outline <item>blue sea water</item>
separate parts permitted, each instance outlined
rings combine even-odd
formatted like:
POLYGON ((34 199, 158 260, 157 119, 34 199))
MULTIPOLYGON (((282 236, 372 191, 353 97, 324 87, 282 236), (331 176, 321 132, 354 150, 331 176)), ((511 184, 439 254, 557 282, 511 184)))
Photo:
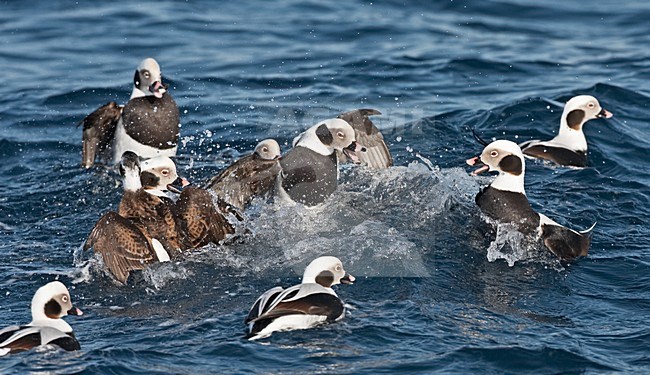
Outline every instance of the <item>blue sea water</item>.
POLYGON ((84 317, 68 317, 83 350, 69 353, 43 348, 0 359, 1 373, 440 373, 556 373, 647 372, 650 367, 650 227, 648 83, 650 76, 650 6, 645 0, 585 2, 508 0, 344 2, 299 1, 119 1, 105 2, 3 1, 0 9, 0 325, 28 323, 30 300, 37 287, 56 278, 66 283, 84 317), (132 74, 140 59, 155 56, 181 110, 182 126, 178 161, 180 173, 197 182, 204 181, 265 138, 276 137, 287 151, 292 137, 315 122, 354 108, 376 108, 384 114, 375 119, 390 145, 397 165, 385 172, 346 167, 339 190, 321 209, 288 208, 258 201, 248 214, 251 234, 241 243, 226 247, 208 247, 177 263, 157 265, 139 275, 129 287, 117 287, 79 247, 101 214, 118 206, 121 188, 113 170, 80 168, 81 130, 75 126, 84 116, 111 99, 124 104, 130 95, 132 74), (490 177, 470 178, 463 161, 481 151, 468 129, 475 128, 485 137, 518 140, 552 137, 557 131, 562 102, 577 94, 594 94, 615 118, 588 122, 589 168, 565 169, 529 161, 525 189, 534 208, 564 225, 583 230, 597 221, 589 256, 567 266, 541 250, 523 252, 517 246, 498 248, 472 199, 490 177), (255 298, 268 287, 297 283, 306 263, 322 253, 339 256, 358 282, 336 289, 351 308, 343 322, 306 331, 280 333, 258 342, 245 341, 242 321, 255 298))

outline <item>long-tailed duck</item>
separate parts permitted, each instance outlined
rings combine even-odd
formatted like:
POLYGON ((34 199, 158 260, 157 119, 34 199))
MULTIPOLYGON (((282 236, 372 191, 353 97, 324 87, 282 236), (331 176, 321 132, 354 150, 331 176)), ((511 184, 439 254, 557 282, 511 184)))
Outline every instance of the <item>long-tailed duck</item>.
POLYGON ((29 350, 35 347, 43 345, 55 345, 67 351, 80 350, 80 345, 76 338, 70 325, 61 318, 67 315, 82 315, 82 311, 72 305, 69 291, 64 284, 58 281, 53 281, 39 288, 32 299, 31 307, 32 319, 31 323, 23 326, 11 326, 0 330, 0 356, 29 350))
MULTIPOLYGON (((132 220, 143 227, 144 233, 151 238, 160 242, 169 255, 173 257, 182 249, 181 239, 174 215, 171 201, 156 194, 152 194, 145 190, 142 184, 141 169, 139 158, 135 153, 128 151, 123 154, 120 170, 123 177, 124 191, 123 196, 118 208, 118 214, 123 217, 132 220)), ((169 176, 174 182, 177 178, 175 169, 169 167, 169 176)), ((171 187, 171 182, 166 186, 171 187)))
POLYGON ((280 145, 274 139, 267 139, 260 142, 255 148, 253 153, 238 160, 210 180, 206 185, 206 189, 212 190, 223 200, 240 210, 244 210, 253 198, 264 195, 271 191, 274 185, 277 176, 281 168, 279 162, 281 155, 280 145))
MULTIPOLYGON (((382 113, 374 109, 358 109, 338 115, 338 118, 342 119, 349 123, 355 131, 356 140, 366 148, 366 152, 357 155, 361 163, 375 169, 383 169, 392 166, 393 162, 391 154, 385 142, 382 134, 370 119, 369 116, 378 115, 382 113)), ((341 152, 336 151, 341 162, 347 161, 347 157, 341 152)))
POLYGON ((235 226, 229 221, 229 217, 236 221, 242 221, 243 217, 239 211, 221 198, 207 190, 191 186, 185 178, 178 177, 175 164, 170 158, 161 156, 143 161, 141 165, 141 182, 145 191, 156 196, 171 199, 170 208, 176 222, 176 229, 179 235, 181 248, 185 250, 199 248, 210 243, 219 244, 236 233, 235 226))
POLYGON ((122 284, 126 284, 131 271, 143 269, 149 264, 158 261, 162 262, 170 260, 170 252, 181 248, 177 227, 172 212, 172 204, 170 199, 147 193, 143 188, 140 176, 140 164, 138 156, 128 150, 124 155, 120 166, 120 170, 123 177, 124 195, 119 207, 119 212, 108 212, 99 219, 91 231, 83 247, 84 251, 92 247, 94 251, 102 256, 104 264, 112 275, 122 284))
POLYGON ((321 203, 334 192, 337 186, 338 172, 338 159, 336 151, 342 152, 355 163, 360 163, 357 152, 365 152, 365 147, 356 141, 355 131, 346 121, 339 119, 330 119, 321 122, 304 132, 295 142, 295 147, 279 160, 282 170, 278 176, 276 187, 281 198, 313 206, 321 203))
POLYGON ((191 184, 188 180, 178 175, 176 165, 171 158, 164 156, 160 156, 140 161, 140 179, 142 187, 147 193, 157 196, 170 199, 175 202, 180 194, 181 189, 191 184))
POLYGON ((179 135, 179 125, 180 115, 177 105, 163 84, 159 64, 152 58, 147 58, 140 62, 134 76, 134 85, 130 100, 123 108, 114 102, 110 102, 95 111, 82 120, 83 126, 83 139, 82 166, 86 168, 92 167, 97 156, 111 163, 118 163, 124 152, 132 151, 144 158, 150 158, 160 155, 173 157, 176 153, 179 135))
POLYGON ((495 171, 499 173, 496 179, 476 196, 476 202, 484 214, 490 218, 499 222, 514 224, 520 232, 526 235, 538 236, 552 253, 564 260, 572 260, 580 256, 586 256, 590 245, 591 238, 590 233, 595 225, 583 232, 578 232, 562 226, 542 214, 535 212, 530 205, 524 189, 525 162, 523 154, 518 145, 510 141, 498 140, 486 146, 481 155, 467 160, 467 164, 481 166, 471 174, 475 175, 487 171, 495 171))
POLYGON ((276 331, 302 329, 306 329, 325 322, 333 322, 342 319, 345 313, 344 304, 331 287, 337 284, 352 284, 355 278, 344 271, 342 263, 338 258, 331 256, 323 256, 312 261, 305 270, 302 279, 302 283, 286 289, 279 287, 272 288, 260 296, 253 305, 245 321, 248 326, 249 339, 255 339, 264 338, 276 331))
POLYGON ((603 118, 610 118, 614 115, 601 107, 597 99, 592 96, 586 95, 582 95, 571 98, 566 104, 561 119, 558 136, 548 141, 533 140, 522 143, 520 146, 524 154, 528 157, 548 160, 560 165, 565 166, 585 167, 587 164, 587 142, 583 131, 583 127, 586 122, 592 119, 603 118))

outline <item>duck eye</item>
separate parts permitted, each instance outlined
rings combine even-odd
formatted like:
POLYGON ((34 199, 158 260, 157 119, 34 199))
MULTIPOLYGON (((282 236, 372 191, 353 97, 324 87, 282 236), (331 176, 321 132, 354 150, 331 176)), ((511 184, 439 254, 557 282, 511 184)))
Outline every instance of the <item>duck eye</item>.
POLYGON ((592 102, 591 102, 589 103, 588 104, 588 108, 594 108, 595 106, 596 105, 592 102))
POLYGON ((337 271, 341 271, 342 267, 339 265, 337 265, 335 269, 337 271))
POLYGON ((65 304, 66 303, 68 302, 68 296, 64 295, 62 298, 62 300, 65 304))
POLYGON ((337 134, 338 137, 342 139, 346 138, 345 137, 345 134, 343 132, 339 131, 337 134))
POLYGON ((169 175, 169 170, 165 169, 161 171, 162 175, 165 176, 169 175))
POLYGON ((496 150, 492 150, 494 151, 491 151, 490 155, 492 156, 490 157, 496 157, 498 156, 498 152, 496 150))

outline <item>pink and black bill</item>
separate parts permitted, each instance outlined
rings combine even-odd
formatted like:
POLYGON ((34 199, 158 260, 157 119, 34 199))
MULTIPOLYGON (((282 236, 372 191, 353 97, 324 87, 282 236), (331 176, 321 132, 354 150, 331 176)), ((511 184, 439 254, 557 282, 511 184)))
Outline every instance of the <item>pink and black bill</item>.
POLYGON ((192 184, 185 178, 181 177, 177 177, 172 183, 166 186, 168 190, 174 193, 179 194, 182 192, 182 189, 192 184))
POLYGON ((474 176, 489 170, 489 166, 485 164, 481 161, 479 156, 475 156, 466 160, 466 163, 470 166, 476 166, 480 167, 472 172, 471 171, 471 175, 474 176))
POLYGON ((361 162, 357 154, 359 152, 366 152, 366 148, 356 141, 354 141, 349 145, 343 149, 343 153, 349 158, 356 164, 360 164, 361 162))

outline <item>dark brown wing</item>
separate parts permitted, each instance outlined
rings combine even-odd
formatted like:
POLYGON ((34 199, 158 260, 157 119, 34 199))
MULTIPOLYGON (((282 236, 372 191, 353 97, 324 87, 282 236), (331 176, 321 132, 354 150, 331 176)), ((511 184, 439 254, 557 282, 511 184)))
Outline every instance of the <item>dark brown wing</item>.
POLYGON ((590 233, 579 233, 565 227, 554 225, 542 224, 542 238, 546 247, 557 256, 563 260, 570 261, 580 256, 587 256, 591 240, 591 236, 590 233))
POLYGON ((148 234, 153 238, 158 239, 171 256, 175 256, 179 255, 179 251, 183 248, 181 241, 180 233, 178 224, 173 212, 174 208, 174 202, 170 199, 164 198, 160 198, 160 202, 155 206, 157 213, 156 219, 153 225, 147 225, 148 234))
POLYGON ((222 213, 218 210, 213 201, 212 196, 207 190, 191 187, 186 187, 182 192, 174 207, 174 213, 178 221, 184 248, 198 248, 211 243, 217 244, 221 241, 225 239, 227 235, 235 232, 234 228, 222 213))
POLYGON ((148 193, 142 189, 134 191, 125 191, 120 202, 118 209, 119 215, 126 218, 137 218, 146 219, 155 218, 158 214, 157 206, 162 202, 160 197, 148 193))
MULTIPOLYGON (((35 332, 24 336, 9 343, 0 349, 9 349, 11 354, 13 354, 29 350, 41 345, 41 336, 39 332, 35 332)), ((4 339, 9 339, 10 336, 8 336, 4 339)), ((5 340, 0 341, 1 342, 5 340)))
POLYGON ((65 337, 61 337, 51 341, 47 344, 51 344, 56 345, 67 351, 73 351, 80 350, 81 348, 80 344, 76 338, 71 336, 67 336, 65 337))
POLYGON ((321 315, 326 316, 328 321, 334 321, 344 312, 344 306, 340 299, 330 294, 324 293, 316 293, 304 297, 294 301, 282 302, 277 305, 272 309, 251 321, 255 322, 263 320, 274 319, 282 316, 299 314, 300 315, 321 315))
POLYGON ((149 238, 158 240, 169 254, 171 256, 179 255, 177 251, 182 248, 178 226, 173 212, 174 206, 173 202, 167 198, 162 198, 148 193, 141 188, 135 192, 125 191, 118 210, 119 215, 130 220, 149 238))
POLYGON ((533 157, 551 161, 562 166, 566 166, 585 167, 587 164, 587 158, 586 153, 583 152, 570 150, 565 148, 542 145, 532 145, 522 149, 522 152, 526 155, 533 157))
MULTIPOLYGON (((359 109, 340 114, 338 118, 345 120, 354 128, 357 142, 366 148, 366 152, 356 153, 362 163, 374 169, 380 169, 387 168, 393 165, 392 157, 381 133, 369 118, 369 116, 382 114, 378 111, 373 109, 359 109)), ((338 154, 340 162, 345 162, 348 158, 340 152, 338 154)))
POLYGON ((274 186, 276 178, 281 169, 278 160, 265 160, 258 157, 254 154, 252 154, 240 159, 214 177, 206 184, 206 188, 214 191, 220 198, 243 211, 249 203, 256 197, 268 194, 274 186))
POLYGON ((126 219, 114 212, 108 212, 99 219, 89 236, 84 245, 84 251, 92 247, 96 253, 101 254, 105 265, 118 281, 125 284, 131 271, 143 269, 147 265, 157 260, 155 253, 149 240, 135 224, 130 220, 126 219))
POLYGON ((83 134, 82 143, 83 147, 82 154, 82 167, 89 168, 93 166, 96 156, 109 147, 112 140, 120 117, 122 113, 122 107, 118 106, 116 102, 109 102, 93 112, 82 120, 80 124, 83 124, 83 134))
POLYGON ((217 196, 216 197, 216 206, 219 212, 226 216, 230 215, 239 222, 243 222, 245 218, 241 211, 236 207, 230 204, 224 200, 217 196))

